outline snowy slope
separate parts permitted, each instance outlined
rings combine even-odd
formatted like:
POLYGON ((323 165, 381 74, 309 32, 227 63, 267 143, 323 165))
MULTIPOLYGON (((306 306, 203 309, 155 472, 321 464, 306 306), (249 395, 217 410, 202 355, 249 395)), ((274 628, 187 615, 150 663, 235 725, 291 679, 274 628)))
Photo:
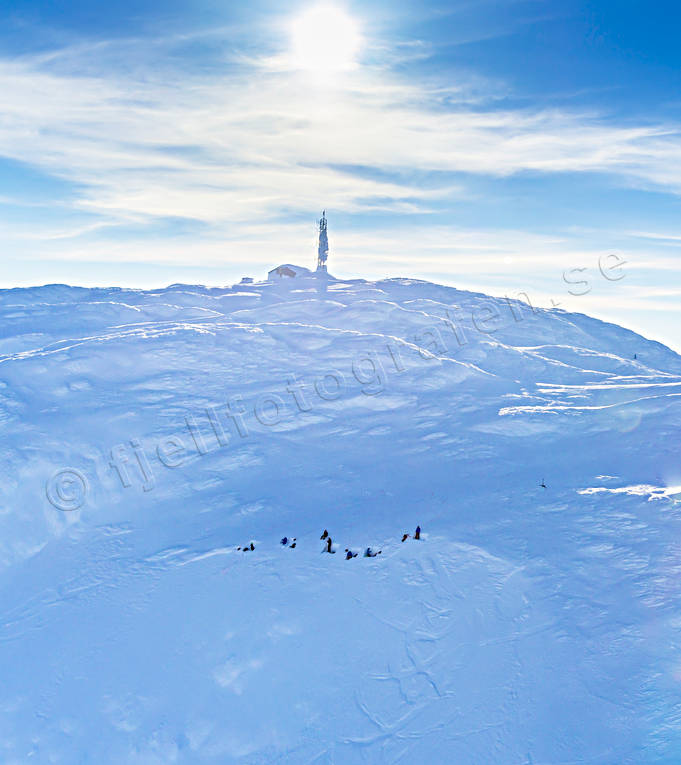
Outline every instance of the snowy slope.
POLYGON ((619 327, 588 318, 411 280, 341 282, 311 278, 217 289, 179 285, 151 292, 53 286, 0 292, 0 470, 0 763, 519 763, 675 763, 681 761, 679 611, 681 576, 680 356, 619 327), (379 558, 344 560, 343 549, 369 546, 383 551, 379 558), (330 530, 338 554, 322 555, 322 529, 330 530), (419 523, 423 540, 399 541, 419 523), (298 537, 295 550, 278 544, 283 535, 298 537), (253 540, 255 552, 235 549, 253 540))

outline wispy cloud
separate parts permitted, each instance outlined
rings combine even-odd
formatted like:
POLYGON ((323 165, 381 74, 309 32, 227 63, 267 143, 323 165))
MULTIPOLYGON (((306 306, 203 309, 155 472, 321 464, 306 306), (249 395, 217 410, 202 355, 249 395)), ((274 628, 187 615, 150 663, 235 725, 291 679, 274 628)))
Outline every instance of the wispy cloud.
POLYGON ((432 202, 460 195, 461 185, 436 181, 426 189, 414 173, 461 173, 500 177, 518 173, 607 172, 641 187, 657 186, 681 194, 681 139, 677 125, 617 125, 600 115, 563 110, 479 108, 471 106, 466 83, 414 83, 384 70, 361 68, 319 88, 274 59, 231 62, 228 75, 183 73, 176 64, 109 69, 116 45, 129 54, 130 42, 81 46, 54 54, 0 62, 2 117, 0 121, 0 153, 75 183, 81 190, 73 206, 116 222, 184 217, 211 224, 242 224, 293 212, 315 211, 320 199, 338 211, 390 210, 398 213, 427 212, 432 202), (93 62, 105 47, 107 66, 100 72, 93 62), (346 169, 358 165, 377 171, 374 177, 346 169))
POLYGON ((660 232, 651 232, 633 231, 628 233, 632 237, 648 240, 652 240, 664 244, 678 247, 681 242, 681 235, 676 233, 660 232))

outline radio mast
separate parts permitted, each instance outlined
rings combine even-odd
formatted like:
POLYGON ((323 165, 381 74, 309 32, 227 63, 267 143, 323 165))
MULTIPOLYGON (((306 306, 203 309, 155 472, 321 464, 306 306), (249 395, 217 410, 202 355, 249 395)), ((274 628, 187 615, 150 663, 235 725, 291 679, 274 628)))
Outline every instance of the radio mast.
POLYGON ((326 262, 327 262, 329 246, 328 247, 327 224, 326 214, 324 209, 322 217, 319 221, 319 236, 318 251, 317 272, 326 272, 327 270, 326 262))

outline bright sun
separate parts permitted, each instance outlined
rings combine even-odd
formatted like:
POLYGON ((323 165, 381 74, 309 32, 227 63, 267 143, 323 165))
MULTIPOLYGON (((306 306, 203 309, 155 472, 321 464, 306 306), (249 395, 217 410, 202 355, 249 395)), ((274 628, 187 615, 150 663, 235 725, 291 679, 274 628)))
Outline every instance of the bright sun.
POLYGON ((353 68, 360 45, 361 39, 357 23, 343 10, 332 5, 319 5, 310 9, 296 19, 292 25, 292 53, 294 65, 298 68, 313 72, 337 72, 353 68))

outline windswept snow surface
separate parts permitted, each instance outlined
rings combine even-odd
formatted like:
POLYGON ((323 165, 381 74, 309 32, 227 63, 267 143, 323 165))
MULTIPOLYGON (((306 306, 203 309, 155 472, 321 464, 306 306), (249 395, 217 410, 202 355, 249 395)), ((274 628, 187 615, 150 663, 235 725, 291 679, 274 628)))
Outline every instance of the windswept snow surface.
POLYGON ((681 763, 681 451, 681 357, 624 329, 588 318, 410 280, 344 281, 309 278, 220 289, 178 285, 151 292, 54 286, 0 292, 0 449, 0 762, 110 765, 188 763, 517 763, 681 763), (338 553, 322 554, 322 529, 329 529, 338 553), (399 541, 420 523, 424 539, 399 541), (278 544, 282 536, 298 538, 295 550, 278 544), (368 545, 383 552, 375 559, 360 556, 368 545), (361 554, 346 562, 346 546, 361 554), (235 549, 253 540, 254 552, 235 549))

